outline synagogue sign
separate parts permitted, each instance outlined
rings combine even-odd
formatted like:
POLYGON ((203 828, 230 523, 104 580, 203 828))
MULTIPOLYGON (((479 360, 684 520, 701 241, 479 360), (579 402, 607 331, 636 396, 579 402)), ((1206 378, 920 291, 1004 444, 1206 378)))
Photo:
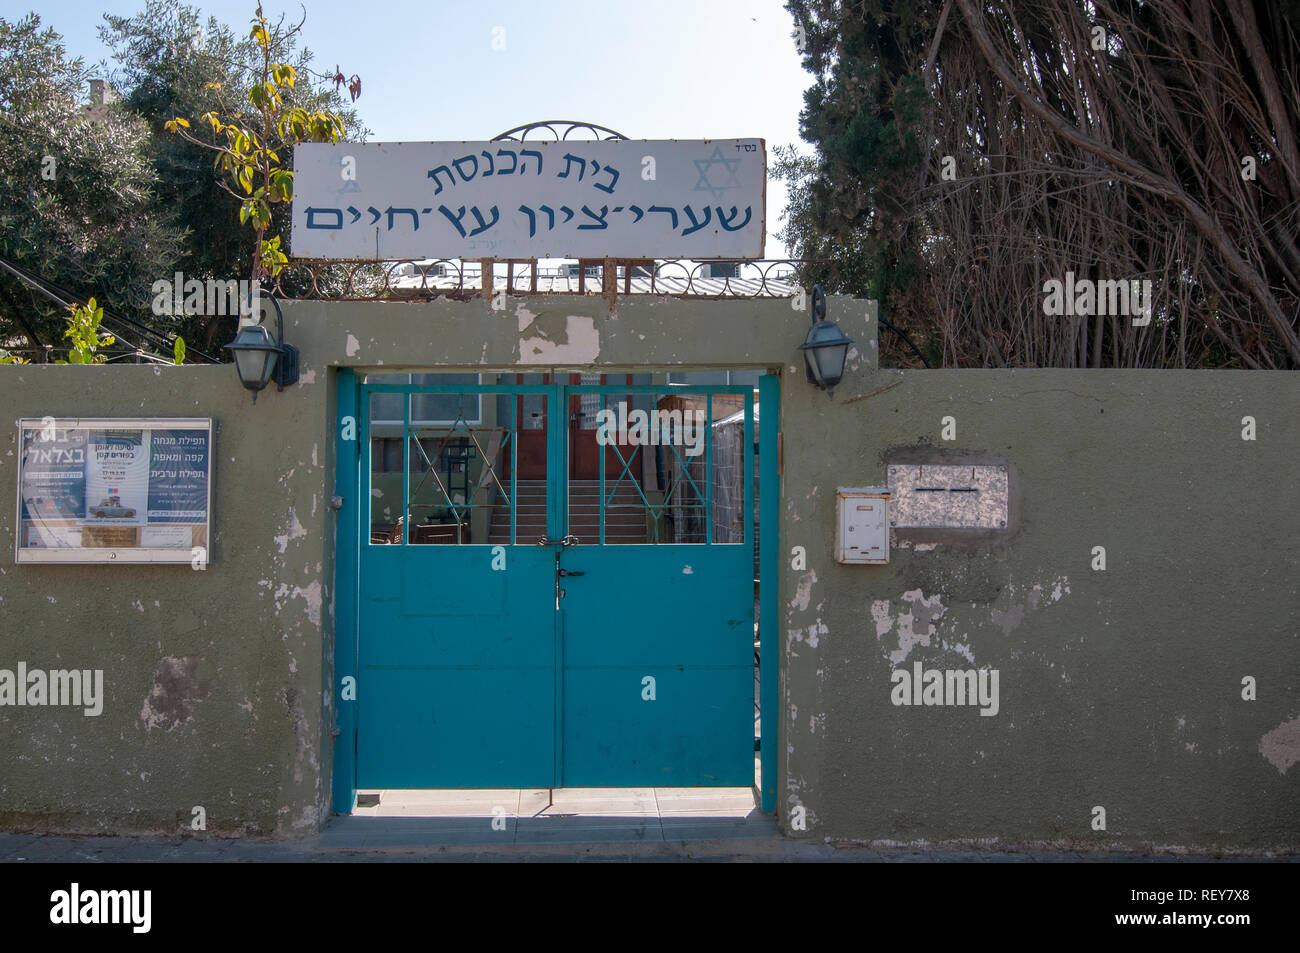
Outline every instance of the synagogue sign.
POLYGON ((211 426, 210 419, 59 419, 48 417, 19 420, 20 439, 17 562, 193 562, 198 558, 206 565, 210 522, 211 426))
POLYGON ((433 258, 761 258, 764 252, 766 163, 763 139, 725 140, 639 140, 301 144, 294 149, 294 190, 291 250, 294 257, 341 260, 387 260, 433 258))

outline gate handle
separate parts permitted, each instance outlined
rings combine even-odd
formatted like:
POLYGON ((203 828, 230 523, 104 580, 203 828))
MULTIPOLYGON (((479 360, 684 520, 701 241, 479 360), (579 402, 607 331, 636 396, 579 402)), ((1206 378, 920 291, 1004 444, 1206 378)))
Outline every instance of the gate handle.
POLYGON ((556 544, 566 547, 573 546, 579 544, 579 538, 574 535, 568 535, 560 539, 551 539, 545 535, 541 535, 536 541, 536 545, 541 546, 555 545, 556 544))
POLYGON ((564 577, 584 576, 586 571, 572 571, 564 569, 559 569, 559 576, 564 577))

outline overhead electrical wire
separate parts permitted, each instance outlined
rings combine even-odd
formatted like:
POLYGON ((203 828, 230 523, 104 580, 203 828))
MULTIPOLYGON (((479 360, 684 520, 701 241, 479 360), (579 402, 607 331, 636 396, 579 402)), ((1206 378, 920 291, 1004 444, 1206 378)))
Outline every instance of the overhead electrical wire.
MULTIPOLYGON (((140 344, 134 344, 121 334, 122 330, 137 336, 155 350, 169 351, 174 347, 175 335, 168 336, 130 318, 118 315, 105 308, 103 322, 126 346, 132 347, 134 352, 112 358, 117 359, 122 356, 164 357, 160 354, 149 355, 140 344)), ((13 274, 16 278, 64 308, 69 308, 74 303, 86 304, 85 299, 61 286, 3 258, 0 258, 0 269, 13 274)), ((186 359, 192 356, 205 363, 220 364, 220 360, 197 349, 186 346, 186 359)))

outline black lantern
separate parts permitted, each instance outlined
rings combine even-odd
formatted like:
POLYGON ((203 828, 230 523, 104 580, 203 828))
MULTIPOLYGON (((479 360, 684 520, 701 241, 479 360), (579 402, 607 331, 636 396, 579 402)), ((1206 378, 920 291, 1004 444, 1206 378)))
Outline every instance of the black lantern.
POLYGON ((805 340, 799 347, 804 356, 808 381, 828 391, 828 395, 833 396, 833 388, 842 380, 848 349, 853 341, 845 336, 837 324, 826 320, 825 296, 821 285, 816 285, 813 292, 812 323, 805 340))
POLYGON ((296 348, 284 343, 282 314, 277 300, 272 294, 271 299, 277 315, 278 340, 273 340, 267 328, 262 324, 244 326, 239 331, 235 340, 225 346, 233 353, 237 372, 243 386, 253 392, 254 398, 273 378, 280 390, 298 381, 298 357, 296 348))

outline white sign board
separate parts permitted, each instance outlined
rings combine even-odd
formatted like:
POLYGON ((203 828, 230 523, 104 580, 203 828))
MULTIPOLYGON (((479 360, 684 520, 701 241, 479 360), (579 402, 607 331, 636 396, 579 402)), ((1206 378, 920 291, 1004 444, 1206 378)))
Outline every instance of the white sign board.
POLYGON ((301 144, 294 149, 294 193, 291 250, 294 257, 341 260, 382 260, 436 258, 761 258, 764 254, 766 161, 762 139, 723 140, 377 143, 301 144))

